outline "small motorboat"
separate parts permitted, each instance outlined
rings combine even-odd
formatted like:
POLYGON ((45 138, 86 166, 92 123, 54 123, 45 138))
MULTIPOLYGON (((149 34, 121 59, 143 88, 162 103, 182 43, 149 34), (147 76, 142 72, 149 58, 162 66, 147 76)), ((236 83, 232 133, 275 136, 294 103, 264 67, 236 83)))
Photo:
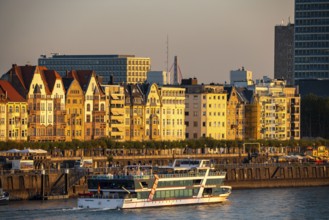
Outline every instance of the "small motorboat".
POLYGON ((0 190, 0 205, 7 205, 9 202, 9 194, 8 192, 4 192, 1 188, 0 190))

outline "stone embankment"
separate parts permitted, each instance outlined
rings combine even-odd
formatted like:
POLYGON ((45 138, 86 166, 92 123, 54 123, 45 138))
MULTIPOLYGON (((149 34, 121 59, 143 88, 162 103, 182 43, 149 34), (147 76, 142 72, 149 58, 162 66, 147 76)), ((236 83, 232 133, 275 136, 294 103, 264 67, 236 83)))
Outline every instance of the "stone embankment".
MULTIPOLYGON (((291 163, 274 163, 272 164, 225 164, 217 165, 216 168, 227 171, 227 175, 225 184, 230 185, 235 189, 267 188, 280 187, 324 186, 329 185, 329 164, 291 163)), ((65 169, 63 170, 53 170, 21 172, 8 172, 2 171, 0 181, 0 186, 5 191, 9 191, 11 200, 28 199, 45 199, 66 198, 69 196, 76 196, 80 193, 87 193, 87 179, 89 174, 88 170, 84 171, 80 169, 65 169)), ((100 168, 92 170, 96 173, 104 173, 110 170, 100 168)))

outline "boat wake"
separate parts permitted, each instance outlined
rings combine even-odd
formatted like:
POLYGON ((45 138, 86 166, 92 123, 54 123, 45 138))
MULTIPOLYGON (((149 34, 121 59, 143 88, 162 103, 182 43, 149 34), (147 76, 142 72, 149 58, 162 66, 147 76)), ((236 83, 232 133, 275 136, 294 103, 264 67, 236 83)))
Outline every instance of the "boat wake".
POLYGON ((72 208, 66 208, 61 210, 65 212, 66 211, 76 211, 81 210, 84 208, 74 207, 72 208))

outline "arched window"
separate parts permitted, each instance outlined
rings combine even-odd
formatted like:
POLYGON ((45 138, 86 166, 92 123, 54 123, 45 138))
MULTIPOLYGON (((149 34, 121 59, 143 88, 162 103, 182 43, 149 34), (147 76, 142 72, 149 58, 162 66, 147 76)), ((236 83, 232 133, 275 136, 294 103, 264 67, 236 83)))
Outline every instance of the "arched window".
POLYGON ((104 105, 105 104, 101 104, 101 111, 104 111, 105 110, 104 105))
POLYGON ((19 107, 17 105, 15 111, 18 112, 19 112, 19 107))
POLYGON ((9 112, 12 113, 13 109, 11 105, 9 108, 9 112))

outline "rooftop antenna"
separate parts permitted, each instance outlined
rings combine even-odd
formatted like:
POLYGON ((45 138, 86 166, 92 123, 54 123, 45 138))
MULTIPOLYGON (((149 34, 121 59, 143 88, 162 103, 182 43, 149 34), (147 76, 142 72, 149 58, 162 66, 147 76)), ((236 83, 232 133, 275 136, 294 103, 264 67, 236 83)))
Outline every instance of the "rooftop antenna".
POLYGON ((290 25, 291 24, 290 19, 290 15, 288 18, 288 25, 290 25))
POLYGON ((166 56, 167 54, 166 63, 166 70, 168 74, 169 68, 169 37, 167 33, 166 49, 166 56))

